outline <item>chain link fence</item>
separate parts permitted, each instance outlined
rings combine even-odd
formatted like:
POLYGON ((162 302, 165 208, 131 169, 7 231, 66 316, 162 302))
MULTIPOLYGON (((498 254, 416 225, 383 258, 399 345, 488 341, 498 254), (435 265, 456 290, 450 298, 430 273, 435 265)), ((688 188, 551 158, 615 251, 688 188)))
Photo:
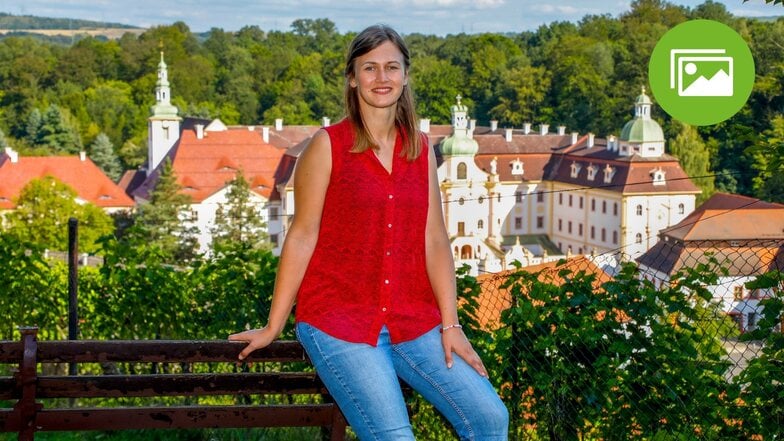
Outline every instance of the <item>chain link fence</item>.
POLYGON ((471 327, 469 336, 483 356, 493 379, 511 413, 510 439, 558 440, 695 439, 775 440, 784 437, 784 338, 782 334, 784 241, 760 240, 737 242, 677 242, 655 247, 636 261, 622 258, 616 266, 606 266, 606 260, 582 257, 473 278, 462 273, 459 284, 462 291, 463 318, 471 327))

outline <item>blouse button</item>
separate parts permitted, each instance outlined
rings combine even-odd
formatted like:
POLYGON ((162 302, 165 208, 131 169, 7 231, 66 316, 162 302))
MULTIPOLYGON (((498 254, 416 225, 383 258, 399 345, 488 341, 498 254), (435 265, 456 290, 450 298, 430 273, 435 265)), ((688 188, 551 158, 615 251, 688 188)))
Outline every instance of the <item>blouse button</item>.
POLYGON ((389 199, 393 199, 393 195, 391 194, 389 194, 388 197, 389 199))
POLYGON ((382 312, 386 312, 387 310, 386 306, 385 308, 384 306, 382 309, 382 312))
POLYGON ((390 282, 388 279, 385 279, 384 283, 388 285, 390 282))
POLYGON ((388 226, 388 228, 392 228, 392 224, 390 223, 386 226, 388 226))

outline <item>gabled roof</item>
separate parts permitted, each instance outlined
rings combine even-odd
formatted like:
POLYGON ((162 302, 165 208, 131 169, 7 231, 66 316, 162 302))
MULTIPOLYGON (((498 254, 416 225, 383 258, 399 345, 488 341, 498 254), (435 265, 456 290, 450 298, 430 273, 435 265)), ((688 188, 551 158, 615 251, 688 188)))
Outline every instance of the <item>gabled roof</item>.
POLYGON ((15 162, 7 153, 0 153, 0 205, 0 209, 15 209, 15 202, 24 186, 32 180, 47 176, 51 176, 74 189, 80 199, 87 201, 101 208, 130 208, 134 206, 133 200, 98 167, 93 161, 86 157, 82 160, 80 156, 19 156, 15 162))
POLYGON ((773 269, 781 270, 784 263, 784 205, 767 202, 745 196, 717 193, 678 224, 661 231, 661 239, 656 245, 637 259, 640 264, 667 274, 671 274, 685 267, 693 267, 700 263, 707 263, 713 257, 729 271, 730 276, 743 276, 760 274, 773 269))
POLYGON ((726 242, 704 241, 694 241, 684 242, 672 240, 661 240, 636 260, 639 264, 667 275, 671 275, 685 268, 692 268, 703 263, 707 265, 714 259, 721 267, 727 271, 726 275, 731 277, 760 275, 772 270, 784 271, 784 245, 781 241, 761 240, 750 240, 732 244, 726 242))
POLYGON ((757 239, 784 239, 784 205, 767 202, 744 196, 721 193, 717 193, 679 223, 662 231, 661 234, 683 241, 699 241, 710 240, 717 241, 757 239))
MULTIPOLYGON (((183 130, 177 144, 168 154, 179 184, 183 187, 183 193, 190 195, 193 203, 199 203, 219 191, 242 170, 246 180, 251 184, 251 190, 269 200, 273 190, 273 176, 285 150, 264 142, 261 133, 257 130, 250 130, 246 127, 231 127, 224 130, 211 131, 205 129, 203 138, 199 139, 195 130, 183 130)), ((150 190, 154 187, 162 168, 161 164, 133 194, 147 200, 150 190)))

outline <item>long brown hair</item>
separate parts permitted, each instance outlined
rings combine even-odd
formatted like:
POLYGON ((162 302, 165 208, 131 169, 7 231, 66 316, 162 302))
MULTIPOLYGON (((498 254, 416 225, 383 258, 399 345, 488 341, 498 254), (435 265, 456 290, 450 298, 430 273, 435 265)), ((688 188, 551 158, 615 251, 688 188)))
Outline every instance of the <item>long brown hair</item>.
MULTIPOLYGON (((355 138, 352 152, 360 153, 370 148, 376 148, 375 142, 365 126, 360 110, 358 91, 350 86, 350 80, 356 77, 355 62, 357 58, 371 51, 387 41, 393 42, 404 56, 404 69, 408 75, 410 64, 410 56, 409 51, 403 40, 396 31, 385 25, 373 25, 360 32, 353 40, 349 48, 346 59, 344 93, 347 117, 355 129, 355 138)), ((396 126, 401 133, 403 144, 401 155, 410 160, 416 159, 422 151, 422 140, 417 125, 417 119, 413 94, 409 77, 408 85, 403 86, 402 94, 398 100, 395 121, 396 126)))

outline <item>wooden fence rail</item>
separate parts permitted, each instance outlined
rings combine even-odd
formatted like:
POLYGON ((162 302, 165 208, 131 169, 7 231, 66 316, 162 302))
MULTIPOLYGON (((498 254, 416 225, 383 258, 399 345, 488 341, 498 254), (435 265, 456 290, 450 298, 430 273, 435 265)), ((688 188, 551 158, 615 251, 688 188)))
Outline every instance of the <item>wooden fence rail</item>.
POLYGON ((5 366, 10 375, 0 376, 0 401, 9 401, 13 407, 0 408, 0 432, 19 432, 19 440, 33 440, 35 432, 46 431, 203 428, 300 427, 321 427, 326 440, 344 440, 346 431, 345 419, 312 369, 300 344, 295 341, 279 341, 249 356, 246 363, 274 363, 278 370, 267 372, 253 372, 211 368, 192 370, 194 366, 207 366, 211 363, 235 364, 243 343, 223 341, 173 341, 151 340, 116 341, 36 341, 37 328, 23 328, 21 341, 0 341, 0 367, 5 366), (233 397, 234 404, 218 405, 159 405, 163 397, 202 397, 220 395, 233 397), (82 406, 79 402, 94 402, 93 398, 120 398, 145 397, 159 403, 136 404, 139 400, 117 407, 82 406), (63 365, 95 363, 93 370, 103 371, 93 375, 69 375, 63 365), (275 404, 247 404, 253 396, 274 398, 275 404))

